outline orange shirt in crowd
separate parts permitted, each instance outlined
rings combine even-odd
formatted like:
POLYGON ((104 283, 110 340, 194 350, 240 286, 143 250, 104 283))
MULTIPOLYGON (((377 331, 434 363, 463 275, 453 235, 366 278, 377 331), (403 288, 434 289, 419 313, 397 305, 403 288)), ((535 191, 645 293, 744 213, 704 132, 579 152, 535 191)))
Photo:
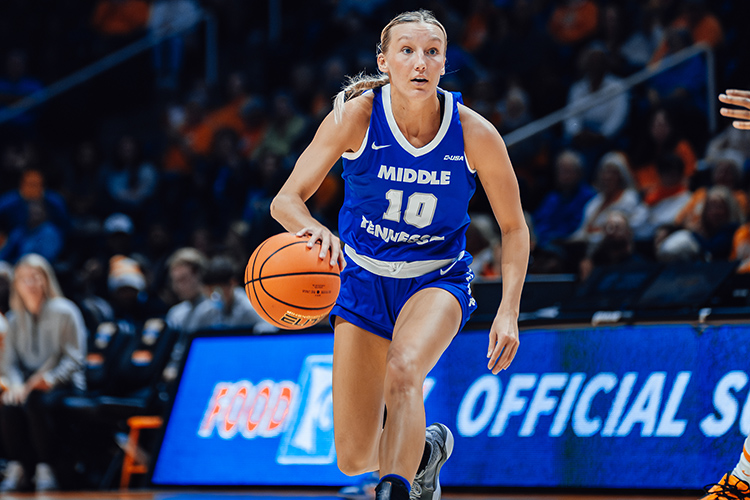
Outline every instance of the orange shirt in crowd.
MULTIPOLYGON (((660 180, 656 166, 653 162, 642 166, 635 170, 633 174, 638 190, 642 192, 647 192, 652 190, 660 184, 660 180)), ((681 158, 685 166, 684 175, 685 179, 690 178, 696 170, 697 158, 693 149, 689 142, 684 139, 679 142, 675 148, 674 153, 681 158)))
POLYGON ((598 25, 599 10, 596 4, 589 0, 581 0, 559 6, 555 9, 550 19, 548 26, 549 32, 558 42, 565 44, 571 44, 584 40, 595 33, 598 25))
POLYGON ((113 36, 126 35, 145 28, 148 20, 150 11, 149 4, 143 0, 123 0, 119 1, 111 0, 101 0, 96 6, 91 23, 94 29, 104 34, 113 36))
MULTIPOLYGON (((696 26, 691 29, 689 28, 687 17, 683 15, 674 20, 670 27, 679 29, 682 28, 689 29, 694 43, 705 43, 714 49, 723 42, 724 37, 722 28, 718 18, 711 14, 707 13, 696 26)), ((668 47, 664 37, 660 44, 654 52, 649 64, 654 64, 658 62, 667 55, 668 47)))
POLYGON ((734 235, 732 249, 730 256, 730 260, 736 260, 739 258, 743 258, 736 272, 739 273, 746 273, 750 272, 750 259, 748 256, 750 253, 749 249, 750 245, 750 223, 745 223, 737 229, 734 235))

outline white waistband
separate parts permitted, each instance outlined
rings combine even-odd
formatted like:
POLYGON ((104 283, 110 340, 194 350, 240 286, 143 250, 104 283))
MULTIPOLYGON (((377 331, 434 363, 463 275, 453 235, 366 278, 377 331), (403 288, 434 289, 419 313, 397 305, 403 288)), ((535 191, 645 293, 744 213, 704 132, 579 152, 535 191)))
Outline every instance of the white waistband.
POLYGON ((404 261, 388 262, 390 261, 382 261, 358 254, 355 250, 347 245, 344 245, 344 251, 347 256, 358 265, 364 269, 374 274, 385 277, 405 279, 406 278, 415 278, 435 271, 456 262, 463 257, 463 251, 454 259, 429 260, 408 262, 404 261))

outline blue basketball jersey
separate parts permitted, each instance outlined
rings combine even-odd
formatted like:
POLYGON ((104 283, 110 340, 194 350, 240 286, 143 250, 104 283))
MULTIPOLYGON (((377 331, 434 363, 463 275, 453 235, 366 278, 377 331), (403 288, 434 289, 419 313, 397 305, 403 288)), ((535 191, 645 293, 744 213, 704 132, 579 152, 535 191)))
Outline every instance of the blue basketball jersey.
POLYGON ((339 215, 339 235, 341 240, 361 255, 388 262, 448 259, 456 258, 465 248, 465 232, 469 222, 468 205, 476 186, 476 172, 470 169, 465 156, 463 134, 457 105, 461 95, 437 89, 444 97, 444 111, 440 128, 434 140, 419 149, 410 144, 398 128, 391 108, 390 85, 374 90, 373 104, 369 128, 359 151, 343 154, 343 177, 345 184, 345 200, 339 215))

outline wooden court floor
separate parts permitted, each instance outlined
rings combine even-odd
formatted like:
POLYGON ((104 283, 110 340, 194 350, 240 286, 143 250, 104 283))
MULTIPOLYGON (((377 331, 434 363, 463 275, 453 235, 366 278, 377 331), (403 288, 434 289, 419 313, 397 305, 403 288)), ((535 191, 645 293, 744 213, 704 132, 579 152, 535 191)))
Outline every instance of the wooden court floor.
MULTIPOLYGON (((334 492, 304 491, 289 492, 249 490, 228 492, 216 491, 161 491, 87 492, 29 493, 0 494, 0 499, 6 500, 23 499, 52 500, 197 500, 341 500, 334 492)), ((549 494, 519 493, 494 495, 487 493, 482 494, 445 492, 442 497, 448 500, 688 500, 700 498, 693 492, 687 492, 683 494, 666 496, 634 494, 549 494)))

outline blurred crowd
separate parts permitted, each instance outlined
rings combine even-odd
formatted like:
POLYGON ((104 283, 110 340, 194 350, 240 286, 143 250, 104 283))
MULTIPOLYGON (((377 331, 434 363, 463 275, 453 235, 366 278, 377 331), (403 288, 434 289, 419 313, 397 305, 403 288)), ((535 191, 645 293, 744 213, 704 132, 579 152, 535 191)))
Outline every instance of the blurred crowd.
MULTIPOLYGON (((596 266, 640 261, 738 261, 738 272, 750 271, 748 180, 750 137, 720 118, 718 130, 711 130, 706 57, 700 54, 629 89, 623 80, 644 69, 658 69, 669 56, 700 42, 714 55, 716 88, 750 88, 749 34, 738 22, 750 15, 747 2, 691 0, 423 0, 326 0, 319 2, 249 2, 241 0, 57 0, 7 0, 0 5, 0 113, 46 86, 142 38, 152 37, 155 46, 43 104, 0 122, 0 344, 4 352, 0 422, 0 458, 10 459, 0 490, 60 487, 60 460, 51 444, 59 421, 48 417, 91 391, 84 376, 113 351, 113 332, 132 332, 131 360, 139 366, 154 365, 148 384, 174 381, 191 332, 207 328, 242 327, 261 333, 276 331, 253 311, 242 290, 242 269, 256 245, 283 229, 269 217, 269 204, 332 103, 347 75, 376 72, 375 56, 381 28, 399 11, 428 7, 445 26, 450 37, 442 88, 463 92, 464 101, 506 134, 565 106, 575 106, 597 90, 624 90, 602 104, 584 109, 555 126, 509 146, 533 240, 530 273, 572 273, 584 280, 596 266), (142 341, 158 319, 176 334, 160 356, 142 341), (218 51, 208 50, 206 18, 216 23, 218 51), (219 84, 206 80, 206 60, 216 55, 219 84)), ((480 185, 470 207, 473 217, 466 237, 478 279, 500 279, 501 236, 480 185)), ((309 202, 312 214, 334 229, 343 189, 339 162, 309 202)))

